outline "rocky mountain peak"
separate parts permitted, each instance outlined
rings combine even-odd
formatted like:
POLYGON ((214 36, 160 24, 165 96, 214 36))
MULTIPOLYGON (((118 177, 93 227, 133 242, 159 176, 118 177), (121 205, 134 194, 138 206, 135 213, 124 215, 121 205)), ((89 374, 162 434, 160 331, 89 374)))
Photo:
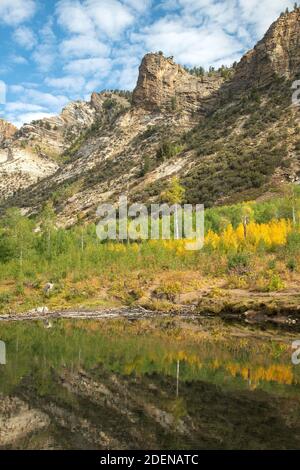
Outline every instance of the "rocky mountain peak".
POLYGON ((299 72, 300 68, 300 7, 291 12, 283 14, 272 24, 262 40, 258 42, 254 48, 244 55, 237 67, 235 76, 233 82, 235 88, 241 89, 245 89, 251 86, 261 87, 269 85, 276 76, 288 79, 294 79, 299 72))
POLYGON ((180 109, 187 113, 195 112, 203 110, 205 99, 209 98, 220 86, 223 81, 222 77, 212 76, 196 77, 187 72, 184 68, 173 61, 173 57, 164 57, 162 53, 148 53, 143 59, 139 69, 139 75, 137 85, 133 93, 133 105, 151 111, 170 111, 176 109, 180 109))

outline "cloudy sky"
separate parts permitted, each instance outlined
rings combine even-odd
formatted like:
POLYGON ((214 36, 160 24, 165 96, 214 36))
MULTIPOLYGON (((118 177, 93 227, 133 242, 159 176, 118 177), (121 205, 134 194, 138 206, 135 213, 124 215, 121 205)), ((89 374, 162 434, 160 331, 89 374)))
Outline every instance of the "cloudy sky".
POLYGON ((232 63, 237 60, 261 38, 269 26, 286 7, 292 8, 294 1, 284 0, 56 0, 0 0, 0 29, 1 51, 0 78, 7 86, 6 104, 0 106, 0 116, 17 125, 46 116, 58 113, 68 101, 76 99, 88 99, 91 92, 106 89, 131 89, 135 86, 140 60, 146 52, 162 50, 166 55, 173 55, 177 62, 187 66, 201 65, 206 67, 232 63))

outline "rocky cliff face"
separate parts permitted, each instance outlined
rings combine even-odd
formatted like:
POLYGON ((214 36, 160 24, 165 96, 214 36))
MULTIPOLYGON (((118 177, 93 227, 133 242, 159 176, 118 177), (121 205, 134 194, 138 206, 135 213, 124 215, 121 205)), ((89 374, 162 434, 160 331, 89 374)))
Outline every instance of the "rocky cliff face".
POLYGON ((2 119, 0 119, 0 145, 6 140, 11 138, 17 132, 17 128, 13 125, 10 123, 2 119))
POLYGON ((256 46, 245 55, 238 64, 235 76, 232 82, 233 87, 239 89, 245 89, 250 86, 262 87, 267 86, 273 81, 275 76, 287 79, 294 79, 300 72, 300 8, 288 14, 284 14, 276 21, 271 26, 262 40, 258 42, 256 46))
POLYGON ((19 131, 15 127, 5 123, 3 134, 6 138, 0 141, 0 199, 9 197, 17 191, 27 188, 38 181, 54 174, 62 165, 64 155, 73 155, 84 139, 85 135, 96 122, 110 118, 113 111, 109 108, 125 108, 130 105, 124 97, 105 93, 93 93, 90 102, 79 101, 68 104, 62 111, 60 115, 36 121, 23 125, 19 131), (12 137, 7 141, 7 135, 12 137))
POLYGON ((221 77, 212 77, 206 76, 202 78, 190 75, 185 69, 173 61, 173 58, 166 58, 160 53, 148 54, 144 57, 139 70, 139 76, 136 88, 133 93, 133 105, 149 111, 173 111, 179 109, 185 113, 202 112, 209 106, 209 100, 219 88, 223 81, 221 77))

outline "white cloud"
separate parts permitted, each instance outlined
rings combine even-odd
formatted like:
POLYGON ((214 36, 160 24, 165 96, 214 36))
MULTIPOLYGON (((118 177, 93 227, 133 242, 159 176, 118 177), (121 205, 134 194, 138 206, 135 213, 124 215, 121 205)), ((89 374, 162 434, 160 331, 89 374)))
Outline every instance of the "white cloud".
POLYGON ((292 0, 239 0, 240 13, 243 20, 243 22, 250 23, 254 28, 257 37, 261 37, 266 31, 272 22, 276 20, 280 13, 288 7, 292 9, 295 2, 292 0))
POLYGON ((58 3, 56 11, 59 24, 66 29, 70 33, 85 34, 95 36, 96 31, 104 33, 109 37, 115 38, 134 22, 135 17, 131 9, 117 0, 68 0, 62 0, 58 3))
POLYGON ((40 44, 34 52, 32 56, 32 57, 38 66, 41 71, 46 72, 50 70, 55 61, 55 54, 52 49, 52 48, 46 45, 40 44))
POLYGON ((22 111, 31 112, 40 112, 45 110, 44 106, 36 105, 31 103, 17 102, 10 102, 6 103, 5 107, 8 112, 22 111))
POLYGON ((84 96, 84 100, 89 101, 90 97, 90 94, 98 89, 102 86, 102 79, 97 77, 87 81, 84 88, 85 95, 84 96))
POLYGON ((76 57, 80 58, 88 56, 94 56, 98 57, 103 55, 105 56, 109 54, 110 50, 109 46, 100 41, 96 37, 81 34, 83 35, 73 36, 70 38, 63 41, 60 48, 63 55, 67 57, 76 57))
POLYGON ((15 97, 14 101, 11 101, 6 104, 5 113, 5 118, 9 121, 14 123, 18 127, 24 123, 28 123, 34 120, 40 119, 58 114, 65 105, 69 102, 69 98, 66 95, 46 93, 38 90, 35 87, 29 88, 23 85, 13 85, 9 87, 9 94, 13 93, 15 97))
POLYGON ((36 5, 34 0, 0 0, 0 21, 1 21, 9 25, 15 26, 20 24, 25 21, 29 20, 34 14, 36 10, 36 5))
POLYGON ((226 34, 223 29, 212 24, 202 28, 191 27, 185 26, 181 18, 173 19, 161 19, 154 24, 144 29, 144 34, 132 36, 144 42, 146 47, 150 51, 156 51, 161 50, 168 55, 174 55, 177 61, 183 64, 192 65, 202 65, 206 67, 213 65, 218 61, 222 61, 225 65, 233 55, 238 55, 242 47, 239 41, 232 36, 226 34))
POLYGON ((35 61, 39 69, 44 72, 48 72, 51 68, 56 60, 57 52, 57 48, 56 37, 53 31, 53 21, 51 17, 43 27, 40 32, 40 42, 34 51, 32 55, 33 60, 35 61))
POLYGON ((10 57, 11 62, 18 65, 24 65, 28 64, 28 62, 26 58, 22 56, 16 55, 14 55, 10 57))
POLYGON ((292 7, 294 2, 290 0, 229 0, 225 1, 213 0, 173 0, 164 4, 165 14, 152 24, 148 25, 132 35, 132 40, 144 44, 146 51, 154 51, 161 50, 168 55, 174 55, 176 61, 188 65, 218 66, 222 64, 229 65, 235 60, 239 60, 242 54, 256 43, 263 35, 271 24, 287 6, 292 7))
POLYGON ((152 4, 152 0, 123 0, 123 4, 124 4, 130 7, 140 13, 142 13, 150 9, 150 8, 152 4))
POLYGON ((58 2, 56 9, 56 13, 58 18, 58 23, 70 33, 89 34, 94 32, 94 26, 93 22, 85 8, 79 0, 62 0, 58 2))
POLYGON ((14 38, 18 44, 25 48, 29 50, 33 48, 36 44, 36 39, 35 35, 31 29, 25 26, 20 26, 22 27, 17 28, 14 33, 14 38))
POLYGON ((251 30, 255 37, 252 37, 255 41, 264 34, 272 22, 278 18, 279 14, 288 7, 292 9, 294 4, 294 0, 229 0, 225 1, 211 0, 178 0, 178 5, 182 7, 181 13, 184 17, 199 23, 200 18, 205 18, 205 24, 212 23, 217 24, 229 32, 238 34, 240 28, 251 30))
POLYGON ((111 62, 108 58, 94 58, 82 59, 74 60, 68 63, 64 68, 65 71, 70 74, 88 75, 95 74, 100 74, 107 75, 111 68, 111 62))
POLYGON ((22 93, 25 91, 25 87, 22 85, 11 85, 10 84, 9 89, 10 92, 15 94, 22 93))
MULTIPOLYGON (((60 51, 63 58, 68 59, 63 68, 67 75, 75 75, 86 78, 85 90, 89 92, 92 86, 102 86, 102 78, 106 77, 105 87, 121 84, 132 87, 133 81, 135 84, 141 55, 131 57, 127 52, 125 61, 121 59, 118 64, 115 56, 122 57, 124 51, 123 46, 117 43, 121 40, 122 33, 129 31, 135 24, 137 27, 137 20, 142 18, 151 7, 152 0, 60 0, 56 7, 56 14, 58 23, 70 36, 64 39, 60 45, 60 51), (112 80, 107 74, 114 68, 112 80), (135 61, 135 70, 131 61, 135 61)), ((136 51, 137 47, 130 45, 127 40, 125 50, 131 49, 136 51)))
POLYGON ((65 91, 66 92, 75 92, 79 93, 84 89, 85 85, 85 80, 83 77, 65 76, 66 77, 56 78, 46 78, 45 83, 50 87, 65 91))
POLYGON ((129 8, 122 4, 116 0, 86 0, 85 4, 86 10, 91 18, 92 17, 96 28, 110 37, 118 37, 120 33, 133 23, 135 19, 129 8))
POLYGON ((116 70, 116 75, 114 80, 117 84, 117 88, 125 90, 133 90, 135 87, 137 82, 138 74, 138 69, 136 65, 132 66, 129 63, 128 65, 121 68, 121 70, 117 71, 116 70))
POLYGON ((68 97, 67 97, 63 95, 56 95, 49 93, 42 92, 34 89, 28 89, 26 90, 25 91, 25 97, 30 100, 31 100, 32 103, 40 105, 49 108, 56 109, 54 110, 60 109, 69 101, 68 97))
POLYGON ((118 50, 114 59, 114 73, 108 77, 108 81, 109 88, 118 88, 128 90, 132 90, 135 86, 137 81, 138 75, 138 71, 140 63, 140 58, 144 52, 139 46, 132 46, 122 51, 118 50))
POLYGON ((16 100, 24 103, 30 103, 33 105, 38 105, 44 108, 49 109, 61 109, 68 101, 68 97, 60 94, 53 94, 40 91, 33 86, 29 89, 29 83, 28 86, 20 85, 9 85, 9 92, 19 96, 20 99, 16 100))

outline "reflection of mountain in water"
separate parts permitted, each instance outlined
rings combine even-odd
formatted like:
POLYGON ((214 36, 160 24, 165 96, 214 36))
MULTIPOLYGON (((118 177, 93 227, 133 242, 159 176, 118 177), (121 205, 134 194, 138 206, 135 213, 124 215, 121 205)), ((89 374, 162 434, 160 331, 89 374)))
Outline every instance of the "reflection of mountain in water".
POLYGON ((7 346, 7 364, 0 366, 0 448, 39 449, 55 448, 68 449, 138 449, 269 448, 300 448, 300 414, 299 377, 300 369, 291 365, 288 337, 278 340, 270 333, 254 334, 245 329, 241 331, 227 327, 221 329, 217 321, 207 323, 203 320, 186 321, 167 318, 130 322, 126 320, 94 321, 54 321, 51 329, 46 329, 42 322, 21 322, 1 324, 1 338, 7 346))
POLYGON ((1 398, 0 439, 2 448, 49 448, 114 449, 227 448, 300 448, 300 404, 289 398, 279 398, 258 390, 224 391, 218 386, 202 382, 188 382, 180 384, 179 398, 176 398, 176 379, 155 374, 139 377, 121 375, 107 372, 101 366, 89 372, 65 370, 58 375, 52 370, 52 390, 44 394, 37 391, 35 382, 29 376, 19 384, 14 398, 1 398))

